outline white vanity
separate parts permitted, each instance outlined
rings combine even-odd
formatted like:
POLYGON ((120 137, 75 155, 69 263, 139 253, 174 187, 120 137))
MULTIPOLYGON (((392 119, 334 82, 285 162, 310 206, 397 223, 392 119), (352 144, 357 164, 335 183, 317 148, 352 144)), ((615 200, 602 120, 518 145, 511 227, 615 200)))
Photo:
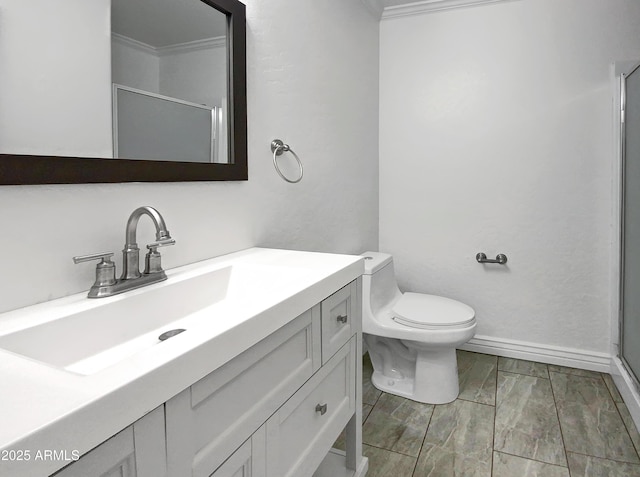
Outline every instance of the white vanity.
POLYGON ((368 462, 362 455, 361 428, 361 257, 255 248, 167 271, 167 281, 117 296, 91 300, 81 294, 0 315, 0 380, 4 389, 0 397, 0 475, 75 477, 114 475, 146 477, 331 477, 364 476, 368 462), (344 428, 346 453, 331 448, 344 428), (157 337, 172 328, 186 330, 162 342, 157 337))

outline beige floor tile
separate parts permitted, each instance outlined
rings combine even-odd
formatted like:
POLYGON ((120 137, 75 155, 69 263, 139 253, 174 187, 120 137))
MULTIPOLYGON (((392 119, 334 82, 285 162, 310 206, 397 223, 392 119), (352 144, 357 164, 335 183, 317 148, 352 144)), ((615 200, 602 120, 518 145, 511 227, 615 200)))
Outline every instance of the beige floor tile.
POLYGON ((493 457, 493 470, 492 477, 570 477, 569 470, 567 467, 559 466, 527 459, 498 452, 494 452, 493 457))
POLYGON ((543 378, 549 378, 548 370, 546 364, 518 359, 499 357, 498 360, 498 371, 503 371, 543 378))
POLYGON ((460 392, 459 399, 449 404, 434 406, 422 404, 379 391, 369 382, 373 369, 367 354, 363 360, 363 452, 369 459, 369 477, 640 477, 640 461, 636 449, 640 449, 640 436, 610 375, 565 367, 462 351, 457 351, 460 392))
POLYGON ((366 477, 412 477, 413 472, 417 458, 366 445, 363 445, 363 453, 369 460, 369 468, 366 477))
POLYGON ((484 354, 468 352, 459 350, 457 353, 460 390, 459 399, 462 399, 483 404, 495 405, 496 378, 497 372, 497 357, 484 354))
POLYGON ((414 477, 442 477, 446 476, 485 477, 491 477, 492 447, 493 437, 494 407, 487 405, 461 400, 457 400, 452 403, 436 406, 427 433, 422 449, 419 456, 414 477))
POLYGON ((616 404, 616 405, 629 434, 636 451, 640 451, 640 435, 633 420, 629 411, 627 407, 623 402, 616 403, 616 404))
POLYGON ((371 412, 363 427, 363 442, 369 445, 417 457, 419 453, 434 407, 433 405, 423 404, 390 394, 383 393, 371 412))
POLYGON ((362 408, 362 412, 363 422, 364 423, 370 414, 373 408, 373 406, 369 404, 363 404, 362 408))
POLYGON ((578 376, 597 378, 601 378, 601 373, 593 371, 574 368, 556 365, 548 365, 549 372, 554 372, 578 376))
POLYGON ((623 400, 611 375, 606 373, 602 373, 601 375, 605 382, 613 399, 617 403, 622 403, 623 400))
POLYGON ((568 459, 571 477, 640 477, 640 465, 614 461, 596 457, 577 454, 569 452, 568 459))
MULTIPOLYGON (((345 445, 346 433, 344 429, 334 443, 332 447, 341 450, 345 450, 345 445)), ((363 404, 362 409, 362 418, 363 424, 367 418, 373 407, 373 406, 367 404, 363 404)))
POLYGON ((557 465, 567 466, 566 458, 552 390, 550 380, 545 378, 510 373, 499 371, 498 376, 498 382, 496 406, 494 449, 505 453, 557 465))
POLYGON ((625 462, 640 463, 628 433, 608 390, 603 380, 599 375, 597 378, 585 377, 573 374, 550 372, 550 376, 566 450, 572 452, 625 462))

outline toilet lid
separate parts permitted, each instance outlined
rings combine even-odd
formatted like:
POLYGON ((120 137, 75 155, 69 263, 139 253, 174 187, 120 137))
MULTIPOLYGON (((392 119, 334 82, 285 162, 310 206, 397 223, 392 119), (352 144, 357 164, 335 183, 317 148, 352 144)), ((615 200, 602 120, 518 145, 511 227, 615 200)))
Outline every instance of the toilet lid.
POLYGON ((469 306, 457 301, 447 298, 438 296, 416 293, 404 293, 392 309, 394 321, 410 327, 430 329, 444 327, 456 327, 468 325, 475 321, 475 311, 469 306))

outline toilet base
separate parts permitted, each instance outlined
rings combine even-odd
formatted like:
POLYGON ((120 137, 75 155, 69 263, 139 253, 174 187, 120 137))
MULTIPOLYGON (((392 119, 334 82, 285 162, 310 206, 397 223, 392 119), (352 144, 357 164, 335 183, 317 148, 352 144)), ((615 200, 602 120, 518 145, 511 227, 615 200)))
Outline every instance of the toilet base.
POLYGON ((413 396, 414 380, 413 378, 392 378, 385 376, 381 373, 374 370, 374 371, 371 377, 371 381, 375 388, 386 393, 392 394, 414 400, 413 396))
POLYGON ((442 404, 452 402, 458 397, 459 389, 456 348, 437 348, 430 350, 422 349, 418 351, 416 363, 416 385, 414 388, 414 400, 425 403, 438 404, 442 404))
MULTIPOLYGON (((455 347, 442 347, 428 348, 421 343, 404 340, 394 340, 387 338, 376 337, 375 346, 368 346, 374 367, 374 371, 371 380, 373 385, 381 391, 407 398, 418 402, 430 404, 445 404, 453 401, 458 397, 459 389, 456 351, 455 347), (400 357, 395 355, 391 365, 389 361, 390 355, 386 351, 384 360, 375 353, 385 350, 391 343, 395 349, 401 343, 412 356, 411 364, 406 360, 409 356, 400 357)), ((369 344, 373 344, 369 338, 369 344)))

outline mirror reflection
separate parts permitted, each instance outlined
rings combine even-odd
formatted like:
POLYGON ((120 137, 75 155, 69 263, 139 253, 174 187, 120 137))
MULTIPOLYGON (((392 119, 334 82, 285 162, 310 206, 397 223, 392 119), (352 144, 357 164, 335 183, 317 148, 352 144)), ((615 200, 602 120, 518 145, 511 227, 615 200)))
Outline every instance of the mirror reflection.
POLYGON ((151 159, 163 161, 182 161, 231 164, 232 142, 229 138, 232 111, 229 85, 230 71, 229 61, 231 42, 227 25, 231 17, 213 7, 215 0, 63 0, 53 2, 46 0, 0 0, 0 65, 0 154, 98 158, 151 159))
POLYGON ((199 0, 111 0, 111 53, 113 140, 113 157, 119 158, 214 163, 228 163, 228 103, 227 24, 226 15, 199 0))

